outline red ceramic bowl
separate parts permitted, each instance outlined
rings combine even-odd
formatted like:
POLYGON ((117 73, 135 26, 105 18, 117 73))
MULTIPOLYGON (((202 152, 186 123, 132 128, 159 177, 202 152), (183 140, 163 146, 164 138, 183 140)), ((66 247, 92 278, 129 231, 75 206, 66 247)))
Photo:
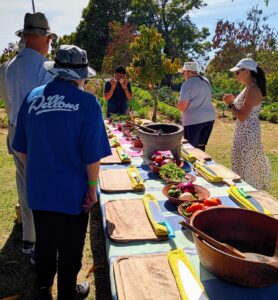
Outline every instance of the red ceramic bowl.
POLYGON ((176 205, 180 205, 181 203, 189 201, 192 202, 200 202, 209 197, 210 196, 210 192, 205 188, 199 185, 193 184, 195 188, 195 191, 198 197, 198 199, 194 200, 193 201, 189 199, 187 200, 182 200, 177 198, 171 197, 172 196, 168 195, 168 191, 173 184, 169 184, 165 185, 162 191, 162 192, 172 203, 176 205))
POLYGON ((142 148, 143 146, 143 145, 140 139, 136 139, 138 140, 132 140, 132 145, 133 143, 134 147, 138 148, 142 148))

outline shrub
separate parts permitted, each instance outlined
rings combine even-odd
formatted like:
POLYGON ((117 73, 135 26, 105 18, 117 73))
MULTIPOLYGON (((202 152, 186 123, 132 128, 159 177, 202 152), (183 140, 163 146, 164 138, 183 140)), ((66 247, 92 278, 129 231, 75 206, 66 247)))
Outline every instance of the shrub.
POLYGON ((278 104, 277 102, 275 103, 264 105, 262 109, 259 114, 259 118, 262 120, 266 120, 273 123, 278 123, 278 104))
POLYGON ((267 101, 272 103, 274 102, 278 102, 278 72, 276 72, 269 74, 267 77, 267 95, 266 99, 269 100, 267 101))
POLYGON ((274 123, 278 123, 278 113, 276 112, 272 112, 274 113, 269 113, 267 121, 268 120, 270 122, 274 123))
POLYGON ((218 100, 222 100, 223 95, 226 93, 231 93, 235 95, 239 94, 241 89, 239 83, 233 77, 229 77, 227 73, 221 73, 217 72, 219 73, 214 73, 209 75, 208 77, 211 83, 212 87, 212 97, 218 100))
POLYGON ((139 103, 143 105, 147 105, 152 106, 153 104, 153 98, 149 92, 145 90, 135 86, 133 88, 132 86, 133 95, 133 99, 134 99, 139 102, 139 103))
POLYGON ((176 97, 168 86, 161 86, 157 91, 159 101, 167 104, 173 106, 175 106, 177 102, 177 98, 176 97))
POLYGON ((174 76, 176 75, 173 76, 174 78, 172 80, 172 82, 171 89, 175 91, 178 91, 179 92, 181 88, 182 84, 184 81, 184 79, 182 75, 178 75, 177 74, 175 78, 174 76))
POLYGON ((159 111, 170 119, 177 123, 180 123, 181 121, 181 115, 180 111, 176 108, 167 104, 160 102, 158 104, 158 109, 159 111))
POLYGON ((141 108, 137 110, 137 111, 139 118, 145 119, 148 118, 148 113, 150 108, 148 107, 141 107, 141 108))

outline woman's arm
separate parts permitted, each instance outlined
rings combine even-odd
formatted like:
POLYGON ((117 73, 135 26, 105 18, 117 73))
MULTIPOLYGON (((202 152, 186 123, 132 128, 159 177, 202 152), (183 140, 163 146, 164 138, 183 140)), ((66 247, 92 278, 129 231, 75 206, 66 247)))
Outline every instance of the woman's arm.
POLYGON ((183 112, 187 109, 189 104, 189 100, 180 100, 177 105, 177 108, 182 112, 183 112))

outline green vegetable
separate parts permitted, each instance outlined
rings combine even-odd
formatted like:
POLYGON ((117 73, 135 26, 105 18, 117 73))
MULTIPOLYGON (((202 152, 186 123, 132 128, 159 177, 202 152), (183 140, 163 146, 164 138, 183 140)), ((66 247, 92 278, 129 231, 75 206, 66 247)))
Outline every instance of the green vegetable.
MULTIPOLYGON (((162 175, 166 176, 168 178, 173 181, 180 181, 184 180, 185 176, 185 171, 177 166, 175 163, 171 163, 171 162, 162 166, 161 169, 159 173, 162 178, 162 175)), ((177 188, 176 185, 175 188, 177 188)), ((172 186, 171 187, 172 189, 172 186)))
POLYGON ((187 211, 186 213, 186 208, 192 205, 194 202, 186 202, 181 206, 181 210, 183 214, 184 216, 185 214, 185 216, 190 218, 192 216, 193 212, 188 213, 187 211))
POLYGON ((171 184, 170 189, 177 190, 178 188, 176 185, 172 185, 171 184))
POLYGON ((171 189, 168 190, 168 195, 172 196, 170 197, 175 197, 175 193, 176 194, 175 190, 171 189))

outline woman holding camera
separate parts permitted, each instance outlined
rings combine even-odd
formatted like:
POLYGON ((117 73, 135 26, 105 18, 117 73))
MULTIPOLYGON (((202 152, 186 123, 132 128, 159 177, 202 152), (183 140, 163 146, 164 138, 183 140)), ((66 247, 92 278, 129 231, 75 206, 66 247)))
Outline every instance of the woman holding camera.
POLYGON ((231 108, 236 124, 232 148, 232 170, 239 175, 248 183, 257 189, 267 190, 270 186, 271 178, 271 165, 269 161, 265 156, 263 150, 263 146, 261 140, 261 131, 258 117, 263 97, 266 96, 266 80, 264 72, 257 64, 255 61, 249 58, 244 58, 234 67, 230 71, 235 73, 236 79, 246 87, 243 90, 236 98, 231 94, 225 94, 223 97, 223 101, 231 108))

